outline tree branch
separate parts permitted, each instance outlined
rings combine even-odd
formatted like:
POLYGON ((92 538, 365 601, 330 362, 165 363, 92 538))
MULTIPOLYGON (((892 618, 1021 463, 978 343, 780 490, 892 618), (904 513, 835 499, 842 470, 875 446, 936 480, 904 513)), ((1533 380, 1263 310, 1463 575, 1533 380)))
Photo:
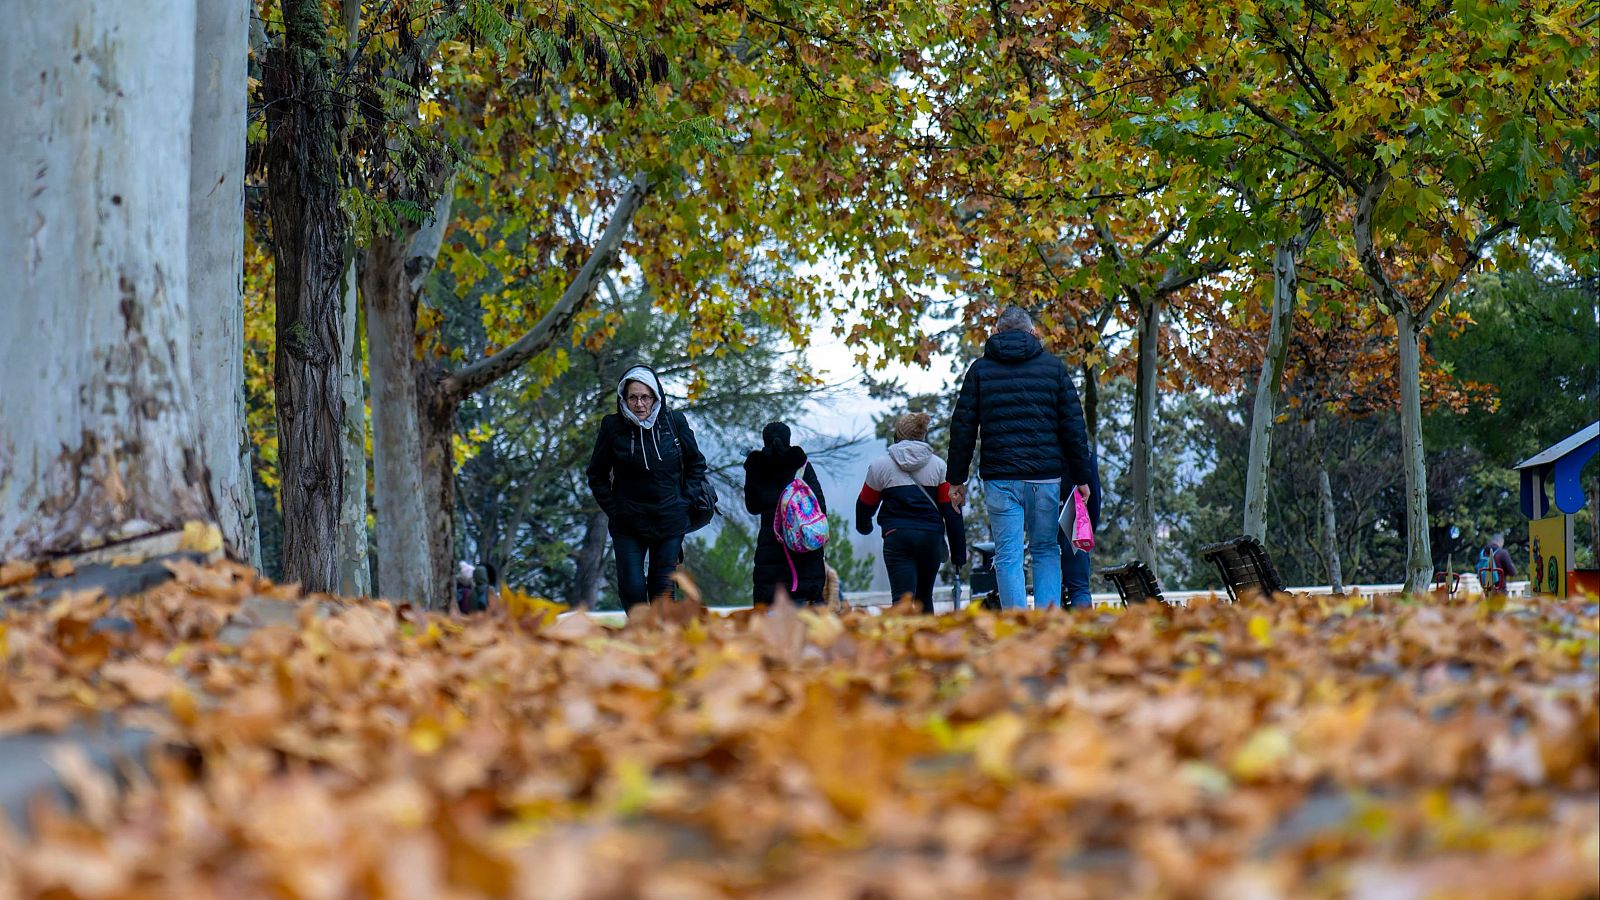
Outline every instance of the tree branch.
POLYGON ((1415 315, 1409 302, 1397 289, 1384 268, 1373 243, 1373 216, 1376 203, 1391 182, 1391 176, 1384 169, 1361 190, 1353 226, 1353 232, 1359 262, 1378 293, 1381 301, 1390 308, 1390 313, 1395 314, 1403 310, 1409 316, 1415 315))
POLYGON ((1226 264, 1219 260, 1201 265, 1186 275, 1175 265, 1169 268, 1164 274, 1161 282, 1157 285, 1155 293, 1159 297, 1164 297, 1182 290, 1207 277, 1218 274, 1226 269, 1226 264))
POLYGON ((1451 277, 1440 282, 1436 287, 1418 318, 1417 328, 1425 327, 1435 313, 1470 269, 1476 266, 1487 247, 1502 235, 1511 230, 1513 223, 1508 220, 1503 220, 1485 229, 1468 246, 1466 255, 1451 277))
POLYGON ((1240 102, 1256 116, 1295 140, 1310 156, 1316 165, 1336 180, 1353 190, 1358 187, 1335 160, 1313 143, 1307 140, 1297 129, 1278 118, 1263 107, 1248 99, 1241 98, 1240 102))
POLYGON ((627 190, 623 193, 605 230, 589 257, 556 304, 525 334, 514 343, 492 356, 474 363, 447 376, 440 385, 445 398, 457 401, 495 382, 550 347, 558 337, 566 333, 574 317, 594 294, 600 275, 614 263, 633 218, 653 184, 643 173, 634 176, 627 190))

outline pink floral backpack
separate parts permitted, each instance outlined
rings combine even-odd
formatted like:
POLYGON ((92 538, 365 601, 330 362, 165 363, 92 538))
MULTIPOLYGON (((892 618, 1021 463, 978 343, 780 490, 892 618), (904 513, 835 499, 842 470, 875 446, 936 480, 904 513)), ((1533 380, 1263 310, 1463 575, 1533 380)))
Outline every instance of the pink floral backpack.
POLYGON ((814 493, 804 480, 805 466, 802 466, 780 496, 773 523, 773 532, 783 546, 791 569, 792 579, 791 590, 798 590, 798 573, 790 554, 813 552, 822 548, 828 540, 828 521, 814 493))

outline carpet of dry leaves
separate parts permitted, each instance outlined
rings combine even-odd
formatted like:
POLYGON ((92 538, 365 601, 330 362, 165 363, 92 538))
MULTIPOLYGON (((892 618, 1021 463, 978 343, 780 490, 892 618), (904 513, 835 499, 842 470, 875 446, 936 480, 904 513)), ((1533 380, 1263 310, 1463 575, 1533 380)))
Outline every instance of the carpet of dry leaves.
POLYGON ((1433 896, 1593 896, 1600 888, 1596 609, 1582 600, 1505 605, 1295 596, 1270 603, 1047 614, 967 612, 939 617, 798 611, 714 616, 687 602, 616 631, 533 598, 511 596, 508 611, 469 620, 442 618, 400 606, 311 599, 228 564, 178 565, 176 581, 115 603, 89 592, 10 608, 1 624, 0 735, 55 729, 114 710, 120 721, 160 735, 148 765, 112 778, 67 752, 56 761, 74 804, 35 803, 31 826, 0 829, 0 896, 707 898, 756 895, 799 898, 1433 896), (266 603, 284 614, 248 630, 229 622, 266 603), (95 627, 109 615, 133 627, 95 627))

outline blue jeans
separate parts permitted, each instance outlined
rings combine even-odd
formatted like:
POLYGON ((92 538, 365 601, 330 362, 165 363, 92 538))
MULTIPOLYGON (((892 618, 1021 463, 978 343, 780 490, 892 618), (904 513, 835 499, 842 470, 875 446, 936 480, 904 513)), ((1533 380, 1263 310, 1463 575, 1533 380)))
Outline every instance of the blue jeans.
POLYGON ((997 584, 1002 606, 1006 608, 1026 608, 1027 593, 1023 559, 1024 535, 1033 564, 1035 608, 1049 608, 1057 605, 1061 594, 1061 550, 1058 541, 1061 485, 1032 483, 1019 480, 998 480, 985 482, 985 500, 996 547, 995 565, 997 584))
POLYGON ((658 598, 676 599, 673 575, 682 556, 683 536, 677 536, 656 541, 651 541, 628 533, 615 532, 611 534, 616 565, 615 574, 617 592, 625 611, 658 598))

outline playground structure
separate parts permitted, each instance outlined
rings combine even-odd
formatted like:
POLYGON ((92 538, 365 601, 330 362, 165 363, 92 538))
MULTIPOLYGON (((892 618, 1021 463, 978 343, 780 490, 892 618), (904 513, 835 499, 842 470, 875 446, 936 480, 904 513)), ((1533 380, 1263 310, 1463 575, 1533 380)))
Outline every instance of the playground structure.
POLYGON ((1596 421, 1514 467, 1521 475, 1520 498, 1521 511, 1529 520, 1529 580, 1531 593, 1563 597, 1574 591, 1594 594, 1600 591, 1600 569, 1576 569, 1571 567, 1573 556, 1573 538, 1572 515, 1582 510, 1588 499, 1583 489, 1582 474, 1584 467, 1600 450, 1600 421, 1596 421))

